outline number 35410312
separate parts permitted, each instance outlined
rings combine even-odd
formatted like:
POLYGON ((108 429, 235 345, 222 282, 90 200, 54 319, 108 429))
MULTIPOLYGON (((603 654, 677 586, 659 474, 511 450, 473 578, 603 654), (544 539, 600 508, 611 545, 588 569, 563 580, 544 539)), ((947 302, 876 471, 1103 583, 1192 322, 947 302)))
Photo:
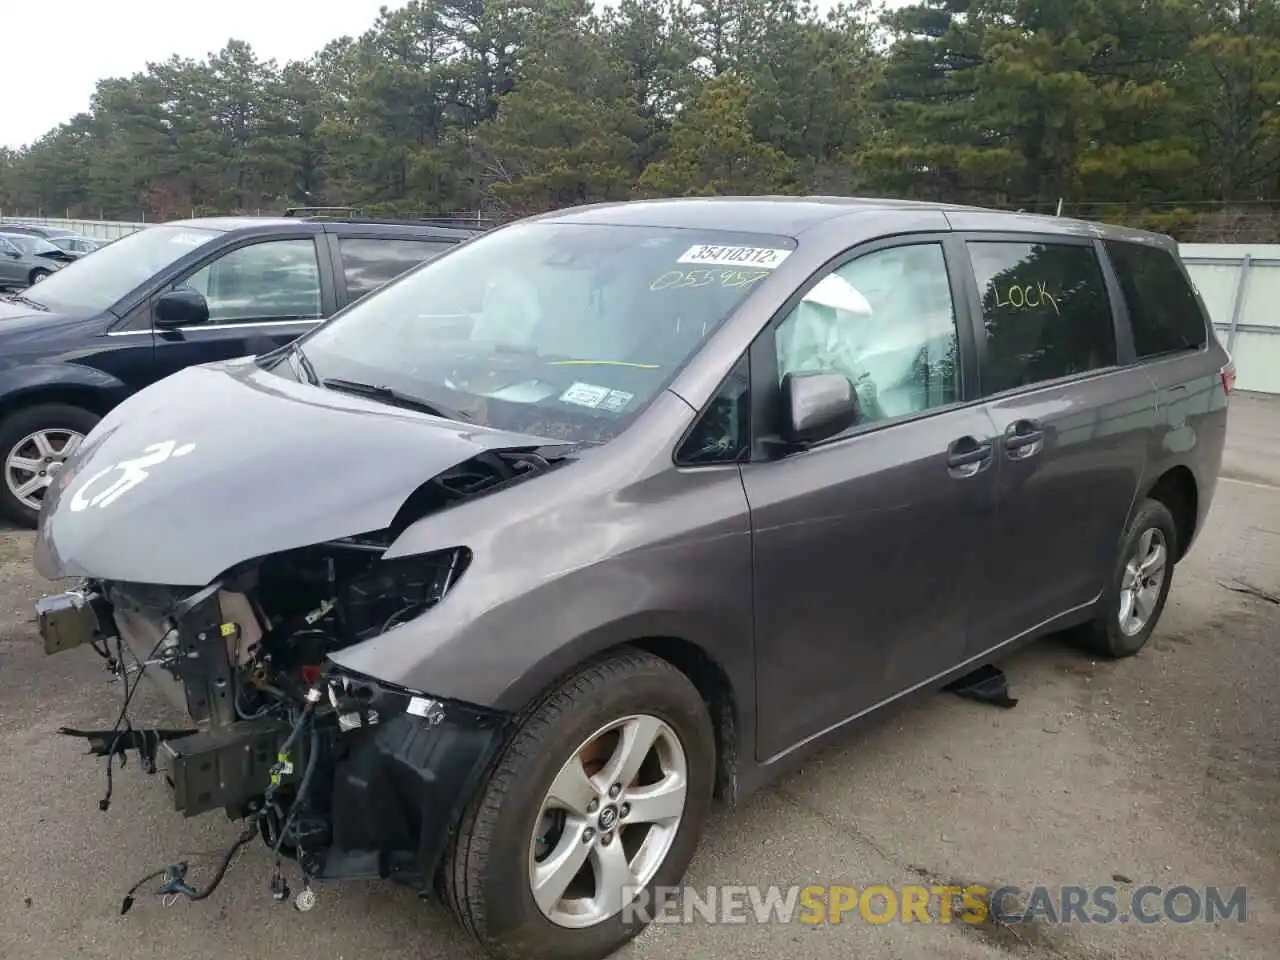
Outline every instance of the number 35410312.
POLYGON ((697 269, 693 270, 673 270, 663 274, 651 283, 650 289, 656 291, 660 290, 694 288, 715 285, 726 287, 743 287, 758 281, 767 275, 768 271, 756 270, 716 270, 697 269))

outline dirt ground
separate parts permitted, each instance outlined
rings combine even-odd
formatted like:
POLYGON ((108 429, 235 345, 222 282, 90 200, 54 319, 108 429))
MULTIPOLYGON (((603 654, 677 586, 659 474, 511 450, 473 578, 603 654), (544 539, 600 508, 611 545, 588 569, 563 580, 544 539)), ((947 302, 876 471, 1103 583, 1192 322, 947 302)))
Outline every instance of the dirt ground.
MULTIPOLYGON (((1280 956, 1280 605, 1222 584, 1280 593, 1280 399, 1239 395, 1233 400, 1228 458, 1209 521, 1192 554, 1177 570, 1169 606, 1148 650, 1123 664, 1094 662, 1054 638, 1023 651, 1004 664, 1019 705, 1007 711, 938 693, 898 710, 733 812, 718 812, 692 869, 689 884, 929 884, 936 878, 998 886, 1107 884, 1247 888, 1246 922, 1023 926, 844 922, 839 924, 656 925, 621 955, 630 958, 804 957, 809 960, 1021 957, 1240 960, 1280 956)), ((117 775, 112 808, 100 813, 104 768, 55 732, 60 725, 110 727, 119 706, 119 691, 89 651, 46 658, 37 646, 30 603, 47 587, 30 570, 30 533, 0 530, 0 811, 0 862, 7 876, 0 892, 0 959, 61 960, 68 958, 335 958, 375 960, 476 957, 442 909, 403 890, 370 884, 320 886, 318 906, 305 915, 270 900, 268 851, 256 845, 243 853, 222 888, 207 902, 168 905, 145 896, 127 917, 118 916, 122 894, 139 876, 186 855, 197 883, 213 868, 202 852, 225 849, 237 828, 215 814, 186 822, 168 808, 162 784, 131 765, 117 775)), ((139 695, 135 718, 159 702, 139 695)))

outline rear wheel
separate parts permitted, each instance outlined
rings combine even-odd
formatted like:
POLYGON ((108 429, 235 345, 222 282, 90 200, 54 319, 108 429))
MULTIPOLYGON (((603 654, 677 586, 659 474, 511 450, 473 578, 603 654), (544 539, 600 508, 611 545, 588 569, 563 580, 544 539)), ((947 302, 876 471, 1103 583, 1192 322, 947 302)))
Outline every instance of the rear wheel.
POLYGON ((446 897, 462 925, 495 957, 528 960, 602 960, 636 936, 652 918, 656 907, 647 899, 655 889, 678 884, 693 855, 710 806, 715 764, 714 737, 708 711, 699 693, 682 673, 661 659, 638 651, 620 654, 586 668, 560 686, 522 722, 464 818, 443 877, 446 897))
POLYGON ((1178 549, 1176 524, 1168 508, 1161 502, 1148 499, 1140 506, 1126 533, 1108 589, 1103 597, 1095 620, 1080 629, 1078 636, 1083 645, 1093 652, 1109 658, 1122 658, 1135 655, 1144 647, 1155 628, 1163 611, 1171 584, 1174 561, 1178 549))
POLYGON ((88 410, 65 404, 42 404, 16 411, 0 422, 0 469, 4 473, 0 485, 0 514, 25 527, 35 527, 44 496, 56 473, 100 418, 88 410))
POLYGON ((35 284, 50 276, 52 271, 40 268, 36 268, 31 271, 28 278, 31 285, 35 284))

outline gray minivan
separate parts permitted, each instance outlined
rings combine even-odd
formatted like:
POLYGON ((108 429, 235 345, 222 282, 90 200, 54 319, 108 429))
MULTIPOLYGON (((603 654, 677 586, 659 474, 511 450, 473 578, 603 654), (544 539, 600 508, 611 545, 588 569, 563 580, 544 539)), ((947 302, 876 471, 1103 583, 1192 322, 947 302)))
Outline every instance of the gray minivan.
MULTIPOLYGON (((1168 237, 1076 221, 927 203, 827 198, 714 198, 590 205, 520 221, 453 249, 345 309, 292 344, 261 356, 188 368, 142 391, 105 416, 55 478, 41 512, 35 563, 47 578, 83 577, 72 590, 40 600, 38 622, 49 652, 90 643, 119 671, 155 677, 191 720, 177 731, 122 719, 112 730, 78 731, 100 755, 138 749, 186 816, 223 808, 276 851, 275 896, 289 895, 281 857, 296 860, 305 906, 313 880, 377 876, 440 892, 468 930, 496 956, 598 960, 634 936, 653 914, 636 898, 681 881, 716 793, 733 802, 875 710, 958 679, 1032 638, 1068 628, 1102 656, 1135 655, 1156 628, 1176 567, 1205 521, 1220 465, 1234 370, 1168 237)), ((157 891, 205 897, 180 862, 158 870, 157 891)))

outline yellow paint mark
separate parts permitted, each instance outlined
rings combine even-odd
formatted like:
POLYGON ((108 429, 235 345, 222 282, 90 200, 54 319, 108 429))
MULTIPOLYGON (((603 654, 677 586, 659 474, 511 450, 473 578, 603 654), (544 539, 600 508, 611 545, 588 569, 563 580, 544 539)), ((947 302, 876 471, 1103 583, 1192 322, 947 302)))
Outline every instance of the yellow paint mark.
POLYGON ((651 364, 622 361, 574 359, 574 360, 551 361, 548 365, 553 366, 616 366, 650 370, 656 370, 662 368, 657 364, 651 364))

